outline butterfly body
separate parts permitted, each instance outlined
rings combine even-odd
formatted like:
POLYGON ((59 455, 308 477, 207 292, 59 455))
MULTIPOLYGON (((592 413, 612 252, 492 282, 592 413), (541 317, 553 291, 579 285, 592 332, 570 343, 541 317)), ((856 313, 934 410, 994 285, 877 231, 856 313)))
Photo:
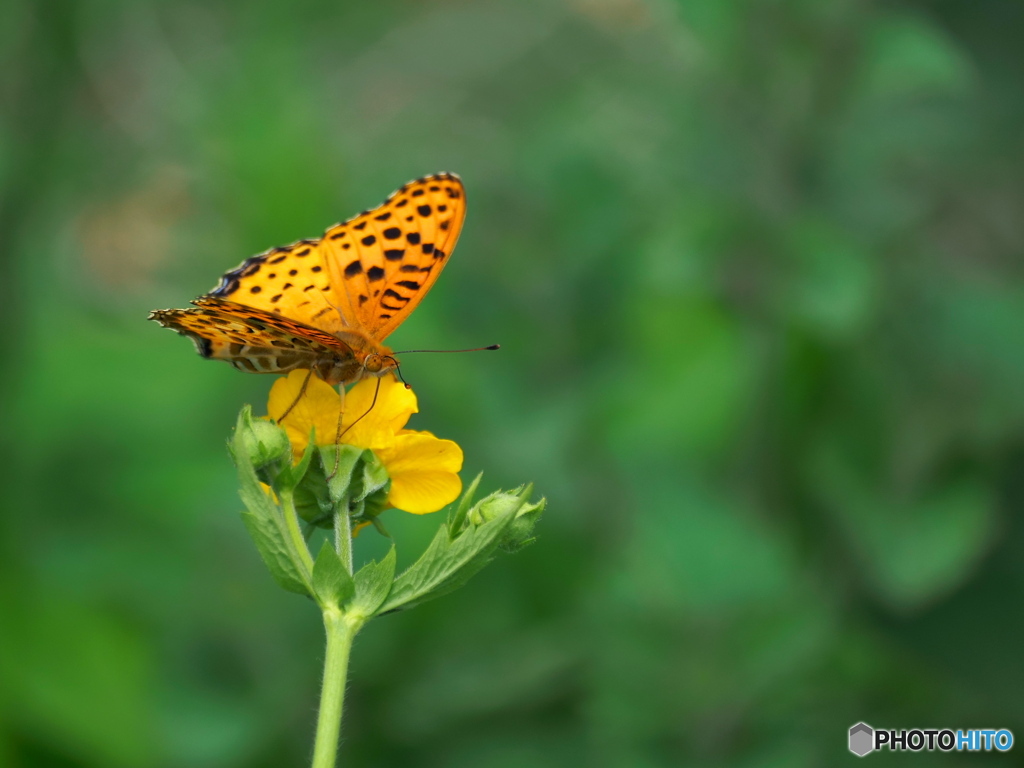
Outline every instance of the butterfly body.
POLYGON ((345 384, 391 371, 399 364, 383 340, 409 315, 436 280, 458 239, 465 213, 465 194, 459 177, 444 173, 421 178, 400 188, 379 206, 328 229, 323 237, 273 249, 252 257, 224 275, 215 289, 193 301, 195 308, 155 310, 149 318, 191 339, 202 357, 227 361, 240 370, 253 373, 285 373, 297 369, 310 369, 330 384, 345 384))

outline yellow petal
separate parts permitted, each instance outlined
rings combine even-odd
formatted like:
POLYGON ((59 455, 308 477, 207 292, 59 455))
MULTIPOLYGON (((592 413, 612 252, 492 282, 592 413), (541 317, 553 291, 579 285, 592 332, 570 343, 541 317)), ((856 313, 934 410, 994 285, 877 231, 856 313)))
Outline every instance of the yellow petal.
POLYGON ((270 485, 260 482, 260 486, 263 491, 270 497, 275 504, 279 503, 276 493, 270 485))
POLYGON ((310 429, 315 427, 317 444, 332 444, 335 438, 341 403, 339 393, 317 376, 310 376, 303 396, 295 403, 309 372, 305 370, 295 370, 286 377, 279 378, 271 388, 268 404, 268 414, 285 428, 291 442, 294 455, 301 456, 308 442, 310 429), (280 418, 287 410, 287 414, 282 423, 280 418))
POLYGON ((405 425, 411 415, 418 411, 416 395, 390 375, 378 379, 364 379, 357 383, 346 393, 343 426, 345 430, 343 442, 366 448, 377 449, 388 445, 394 434, 405 425))
POLYGON ((389 446, 378 451, 378 456, 385 465, 392 480, 388 501, 395 507, 414 514, 422 514, 436 511, 455 500, 461 492, 462 485, 458 473, 462 469, 463 457, 462 449, 452 441, 439 439, 430 434, 405 431, 395 437, 389 446))

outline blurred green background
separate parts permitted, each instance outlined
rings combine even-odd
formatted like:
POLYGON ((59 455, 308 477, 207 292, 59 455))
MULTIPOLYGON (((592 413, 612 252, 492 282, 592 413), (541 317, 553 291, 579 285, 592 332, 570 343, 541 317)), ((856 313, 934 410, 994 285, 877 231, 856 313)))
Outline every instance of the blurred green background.
MULTIPOLYGON (((320 232, 417 176, 447 169, 463 175, 470 215, 455 257, 430 296, 392 339, 396 347, 503 345, 502 353, 405 359, 423 411, 412 423, 463 445, 467 478, 483 469, 487 488, 533 480, 551 502, 536 546, 494 564, 458 594, 370 624, 356 642, 341 757, 345 766, 800 767, 847 763, 846 730, 860 719, 880 727, 1011 727, 1024 738, 1024 560, 1024 6, 1010 0, 872 2, 849 0, 505 0, 377 3, 6 0, 0 4, 0 276, 4 511, 0 519, 0 766, 80 768, 274 767, 306 765, 311 747, 323 642, 315 607, 275 586, 244 532, 225 440, 243 402, 263 410, 271 381, 199 359, 186 341, 144 320, 150 308, 184 306, 247 255, 320 232)), ((384 517, 408 563, 441 520, 390 512, 384 517)), ((872 755, 877 765, 1008 765, 1010 755, 872 755)), ((363 556, 381 552, 382 540, 371 530, 357 540, 363 556)))

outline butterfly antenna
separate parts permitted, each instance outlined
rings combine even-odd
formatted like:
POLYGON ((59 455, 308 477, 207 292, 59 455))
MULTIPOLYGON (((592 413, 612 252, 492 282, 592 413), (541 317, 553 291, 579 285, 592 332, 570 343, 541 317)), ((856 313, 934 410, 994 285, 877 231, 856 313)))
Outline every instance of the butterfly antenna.
POLYGON ((393 357, 389 357, 395 364, 394 372, 397 377, 404 385, 406 389, 412 389, 411 387, 405 379, 401 372, 400 366, 398 365, 396 360, 393 357))
POLYGON ((481 351, 489 351, 501 349, 499 344, 493 344, 488 346, 478 348, 455 350, 440 350, 430 349, 408 350, 397 352, 394 354, 404 354, 425 352, 438 353, 455 353, 481 351))

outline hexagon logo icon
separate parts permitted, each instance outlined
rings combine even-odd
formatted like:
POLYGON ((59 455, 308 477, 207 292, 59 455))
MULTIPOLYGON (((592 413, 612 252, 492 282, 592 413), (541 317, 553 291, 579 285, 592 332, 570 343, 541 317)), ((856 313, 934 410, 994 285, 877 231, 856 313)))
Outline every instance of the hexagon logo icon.
POLYGON ((863 757, 873 751, 873 728, 865 723, 861 722, 853 726, 849 730, 849 751, 858 756, 863 757))

